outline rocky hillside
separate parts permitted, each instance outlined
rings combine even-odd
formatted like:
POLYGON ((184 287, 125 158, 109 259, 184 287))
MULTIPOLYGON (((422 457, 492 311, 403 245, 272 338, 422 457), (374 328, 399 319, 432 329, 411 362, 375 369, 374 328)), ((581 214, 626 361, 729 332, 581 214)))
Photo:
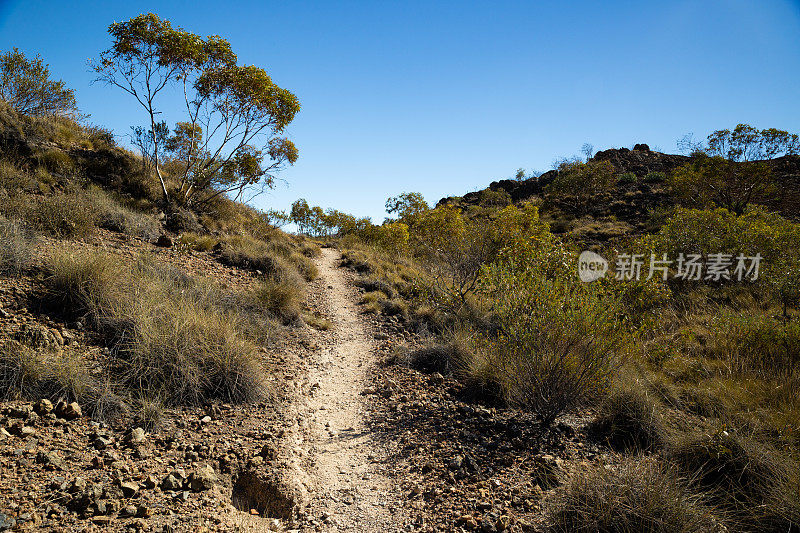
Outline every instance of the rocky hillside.
MULTIPOLYGON (((468 193, 461 197, 449 197, 441 199, 436 205, 452 204, 461 207, 495 205, 499 202, 517 203, 537 198, 544 200, 543 213, 560 222, 569 221, 587 216, 596 219, 612 217, 636 230, 643 231, 647 229, 647 221, 656 209, 675 205, 676 201, 663 179, 692 158, 688 156, 651 151, 647 144, 637 144, 632 150, 627 148, 611 149, 597 152, 592 161, 609 161, 620 178, 614 191, 606 197, 600 197, 590 206, 579 211, 548 196, 547 186, 551 184, 558 174, 559 170, 551 170, 537 177, 521 180, 506 179, 492 182, 487 189, 468 193), (621 178, 628 173, 629 179, 621 178), (634 174, 636 179, 631 179, 630 174, 634 174)), ((793 219, 800 219, 800 155, 778 157, 769 163, 781 190, 780 195, 768 206, 793 219)), ((555 232, 569 231, 569 226, 557 223, 554 227, 555 232)))

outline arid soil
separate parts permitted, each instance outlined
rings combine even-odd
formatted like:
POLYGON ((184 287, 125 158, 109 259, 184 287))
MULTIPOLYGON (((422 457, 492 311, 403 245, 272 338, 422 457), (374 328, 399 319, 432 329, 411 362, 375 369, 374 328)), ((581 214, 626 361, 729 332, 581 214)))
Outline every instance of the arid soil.
MULTIPOLYGON (((525 531, 537 528, 541 499, 562 482, 568 472, 600 459, 606 452, 585 437, 585 418, 566 418, 548 432, 520 413, 476 401, 459 383, 438 374, 425 374, 394 362, 398 353, 423 343, 401 319, 364 314, 352 273, 340 266, 340 252, 327 247, 317 261, 320 275, 309 287, 305 309, 330 321, 329 330, 287 326, 272 345, 263 347, 264 362, 274 389, 271 401, 255 405, 210 404, 199 408, 167 408, 159 428, 145 432, 132 416, 124 423, 101 423, 66 406, 34 401, 13 401, 0 403, 0 530, 60 531, 382 531, 525 531)), ((33 303, 40 281, 25 276, 0 279, 0 335, 9 339, 36 329, 54 358, 66 352, 78 353, 102 369, 103 347, 90 330, 43 311, 33 303)), ((246 290, 253 274, 220 265, 211 254, 175 251, 103 234, 81 247, 100 247, 132 260, 144 250, 192 274, 211 276, 235 290, 246 290)))
POLYGON ((315 493, 311 503, 307 526, 333 530, 371 532, 402 531, 406 520, 393 480, 386 475, 387 451, 370 430, 364 392, 374 390, 376 347, 373 334, 367 322, 358 314, 357 293, 347 273, 338 267, 338 251, 323 248, 323 255, 319 263, 320 277, 313 285, 311 302, 332 322, 331 330, 316 333, 314 337, 319 346, 308 362, 309 394, 305 401, 305 418, 308 455, 311 459, 310 472, 315 482, 315 493))

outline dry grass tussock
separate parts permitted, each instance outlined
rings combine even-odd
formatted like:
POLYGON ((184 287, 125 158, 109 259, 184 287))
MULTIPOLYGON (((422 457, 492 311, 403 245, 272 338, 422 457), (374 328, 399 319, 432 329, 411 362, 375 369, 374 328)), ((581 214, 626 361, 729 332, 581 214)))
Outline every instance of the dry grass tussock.
POLYGON ((244 313, 224 304, 227 300, 212 283, 192 278, 176 270, 156 264, 144 259, 129 267, 123 266, 112 257, 104 254, 71 255, 63 252, 54 254, 47 262, 48 301, 74 315, 87 317, 90 323, 105 335, 113 354, 111 373, 126 389, 160 397, 170 404, 198 404, 210 399, 234 402, 249 402, 261 399, 267 394, 255 339, 264 333, 253 331, 254 324, 244 313))
POLYGON ((619 533, 650 532, 679 533, 702 533, 726 531, 711 509, 704 504, 701 498, 689 491, 684 480, 680 479, 674 469, 655 458, 627 458, 617 465, 598 465, 586 471, 576 473, 570 481, 551 498, 545 501, 547 531, 568 533, 579 532, 619 533))

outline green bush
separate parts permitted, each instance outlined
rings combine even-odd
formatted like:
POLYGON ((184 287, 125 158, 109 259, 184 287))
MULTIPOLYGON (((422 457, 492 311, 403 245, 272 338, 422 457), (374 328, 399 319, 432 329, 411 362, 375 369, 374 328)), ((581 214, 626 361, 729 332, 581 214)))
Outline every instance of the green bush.
POLYGON ((620 184, 628 184, 637 182, 637 177, 635 173, 631 172, 627 172, 620 174, 617 178, 617 182, 620 184))
POLYGON ((782 383, 794 376, 800 367, 800 320, 786 320, 763 314, 728 312, 721 314, 714 318, 710 328, 713 336, 704 348, 704 354, 727 362, 730 368, 735 372, 759 376, 763 379, 782 383))
POLYGON ((550 241, 539 241, 504 252, 498 261, 488 268, 482 283, 490 299, 497 331, 486 338, 483 349, 489 372, 502 387, 508 402, 532 410, 548 425, 561 413, 601 399, 607 392, 611 377, 630 341, 629 331, 620 317, 618 299, 601 284, 580 284, 570 266, 574 260, 566 250, 550 241))
POLYGON ((641 180, 645 183, 662 183, 666 181, 666 175, 662 172, 654 171, 656 172, 650 172, 644 176, 645 177, 641 180))
POLYGON ((70 174, 74 172, 75 168, 75 163, 69 154, 61 150, 55 149, 49 149, 38 155, 38 159, 41 166, 45 168, 48 172, 58 174, 70 174))

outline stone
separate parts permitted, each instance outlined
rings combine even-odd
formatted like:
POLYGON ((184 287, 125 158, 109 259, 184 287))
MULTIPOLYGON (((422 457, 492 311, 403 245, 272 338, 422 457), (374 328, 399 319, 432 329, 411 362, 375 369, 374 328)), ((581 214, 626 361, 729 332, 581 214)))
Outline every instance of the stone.
POLYGON ((32 407, 28 405, 23 405, 19 407, 10 408, 9 417, 23 420, 27 420, 31 415, 33 411, 32 407))
POLYGON ((58 416, 67 420, 73 420, 82 416, 82 411, 80 405, 76 402, 67 403, 61 400, 56 407, 56 413, 58 416))
POLYGON ((449 461, 448 466, 450 469, 457 470, 461 468, 464 461, 464 457, 459 455, 458 455, 454 457, 449 461))
POLYGON ((140 427, 135 427, 128 436, 126 441, 131 444, 139 444, 144 442, 146 438, 145 431, 140 427))
POLYGON ((41 464, 51 469, 60 470, 64 470, 64 463, 60 456, 59 456, 54 452, 41 451, 37 453, 36 459, 37 463, 41 464))
POLYGON ((47 399, 39 399, 34 406, 35 412, 42 416, 53 412, 54 407, 51 401, 47 399))
POLYGON ((93 442, 93 446, 98 450, 104 450, 110 446, 111 446, 112 442, 111 440, 105 437, 98 436, 93 442))
POLYGON ((15 519, 4 514, 0 512, 0 531, 5 531, 10 530, 16 526, 16 521, 15 519))
POLYGON ((161 485, 162 490, 169 491, 175 491, 181 489, 182 485, 181 481, 177 479, 173 474, 169 474, 161 481, 161 485))
POLYGON ((189 486, 191 490, 197 492, 212 489, 217 480, 217 477, 212 467, 207 465, 195 470, 189 477, 189 486))
POLYGON ((155 244, 159 247, 170 248, 173 246, 173 242, 171 238, 169 236, 165 235, 162 234, 157 240, 155 244))
POLYGON ((124 497, 128 498, 132 498, 136 496, 139 491, 139 487, 138 483, 132 482, 121 482, 120 487, 122 491, 124 497))
POLYGON ((76 477, 69 486, 68 491, 71 493, 79 493, 85 490, 87 486, 86 481, 80 477, 76 477))

